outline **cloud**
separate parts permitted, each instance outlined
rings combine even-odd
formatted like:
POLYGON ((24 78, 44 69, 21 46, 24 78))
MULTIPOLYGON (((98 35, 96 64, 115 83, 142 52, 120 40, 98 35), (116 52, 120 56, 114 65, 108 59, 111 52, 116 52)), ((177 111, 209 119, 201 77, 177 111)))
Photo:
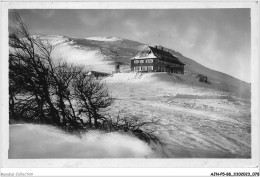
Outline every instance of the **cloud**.
POLYGON ((192 27, 192 25, 186 32, 184 36, 181 40, 181 44, 185 47, 187 48, 191 48, 195 46, 197 42, 197 38, 198 38, 200 32, 199 29, 195 28, 197 27, 192 27))
POLYGON ((251 81, 250 74, 250 47, 240 47, 239 50, 235 50, 223 49, 223 45, 219 42, 221 37, 216 31, 211 31, 204 35, 205 39, 202 43, 198 46, 193 47, 193 50, 189 50, 187 46, 186 45, 187 50, 185 51, 188 55, 194 57, 192 58, 197 60, 197 61, 205 66, 218 71, 226 73, 235 77, 249 82, 251 81))
MULTIPOLYGON (((57 34, 84 38, 94 36, 117 36, 127 39, 134 40, 148 44, 157 44, 174 49, 208 67, 213 68, 240 78, 249 78, 238 72, 250 71, 250 62, 249 62, 251 45, 250 36, 250 9, 138 9, 70 9, 36 10, 24 9, 19 11, 31 31, 35 33, 39 32, 43 34, 57 34), (233 71, 230 67, 239 68, 238 63, 243 63, 243 71, 233 71)), ((248 77, 251 72, 247 72, 248 77)))

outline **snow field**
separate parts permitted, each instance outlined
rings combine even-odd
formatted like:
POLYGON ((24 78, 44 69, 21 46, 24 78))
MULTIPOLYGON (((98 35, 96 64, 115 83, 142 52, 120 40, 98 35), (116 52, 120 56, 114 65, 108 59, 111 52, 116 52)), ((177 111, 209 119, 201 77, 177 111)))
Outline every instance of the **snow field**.
POLYGON ((140 140, 132 136, 124 134, 117 132, 107 133, 103 133, 99 131, 90 131, 84 134, 83 134, 81 138, 75 135, 68 134, 52 126, 46 125, 24 124, 15 124, 10 126, 10 139, 9 158, 27 159, 48 158, 144 158, 148 156, 154 152, 151 149, 147 144, 140 140))
POLYGON ((241 100, 235 97, 230 93, 214 89, 214 87, 205 83, 201 83, 195 79, 188 76, 178 75, 170 75, 166 73, 153 73, 143 74, 137 77, 134 73, 119 73, 107 78, 106 82, 113 96, 118 98, 113 106, 114 115, 119 111, 123 114, 130 116, 138 116, 144 120, 148 120, 152 118, 160 119, 160 124, 156 132, 168 145, 159 149, 164 156, 171 157, 250 157, 251 149, 251 125, 250 102, 241 100))

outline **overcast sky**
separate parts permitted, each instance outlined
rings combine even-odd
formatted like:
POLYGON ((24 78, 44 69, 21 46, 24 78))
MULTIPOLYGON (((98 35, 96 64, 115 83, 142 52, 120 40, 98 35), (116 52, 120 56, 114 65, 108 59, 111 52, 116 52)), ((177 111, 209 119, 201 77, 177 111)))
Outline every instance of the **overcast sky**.
POLYGON ((244 81, 251 82, 250 79, 251 32, 250 27, 250 9, 198 9, 194 10, 188 9, 146 10, 105 10, 91 9, 83 10, 38 10, 20 10, 18 11, 27 25, 31 33, 39 34, 56 34, 74 37, 84 38, 98 36, 115 36, 148 44, 158 44, 172 49, 181 53, 185 56, 191 58, 207 67, 229 74, 244 81))

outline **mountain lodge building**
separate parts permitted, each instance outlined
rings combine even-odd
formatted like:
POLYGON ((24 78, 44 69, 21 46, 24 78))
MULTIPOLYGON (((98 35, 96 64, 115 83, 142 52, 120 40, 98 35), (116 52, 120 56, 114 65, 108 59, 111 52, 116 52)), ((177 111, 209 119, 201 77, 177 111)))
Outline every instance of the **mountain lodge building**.
POLYGON ((135 56, 136 57, 131 58, 131 71, 142 72, 166 72, 173 73, 184 74, 184 66, 185 64, 181 62, 174 56, 168 51, 164 50, 163 47, 155 46, 156 47, 149 46, 148 47, 135 56))

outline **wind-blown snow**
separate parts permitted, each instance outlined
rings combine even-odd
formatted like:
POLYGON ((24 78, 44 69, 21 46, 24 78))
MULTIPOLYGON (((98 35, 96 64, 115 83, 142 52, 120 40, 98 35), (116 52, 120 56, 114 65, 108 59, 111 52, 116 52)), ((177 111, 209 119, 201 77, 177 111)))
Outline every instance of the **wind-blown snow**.
POLYGON ((15 124, 10 126, 10 131, 9 158, 25 159, 46 158, 143 158, 147 156, 152 153, 151 149, 147 144, 140 140, 132 136, 115 132, 111 133, 104 133, 97 131, 90 131, 82 135, 82 139, 74 135, 64 133, 64 132, 52 126, 43 125, 27 124, 15 124))
POLYGON ((33 35, 32 37, 41 39, 44 43, 45 42, 47 41, 54 46, 58 45, 62 43, 69 42, 69 39, 66 37, 58 35, 33 35))
POLYGON ((237 98, 228 92, 217 90, 213 86, 199 81, 189 76, 179 75, 175 75, 164 73, 148 73, 144 74, 136 73, 118 73, 104 79, 112 96, 117 98, 111 108, 109 113, 113 116, 118 114, 119 110, 121 115, 134 116, 141 118, 143 120, 159 119, 160 121, 156 130, 155 134, 161 138, 166 145, 162 146, 157 145, 151 146, 153 150, 145 143, 136 138, 129 135, 123 135, 119 133, 103 133, 96 131, 90 131, 83 135, 81 139, 76 136, 67 134, 53 127, 27 124, 10 126, 10 145, 9 158, 102 158, 107 157, 115 158, 119 157, 176 158, 235 158, 239 157, 248 158, 251 156, 251 123, 250 102, 237 98))
MULTIPOLYGON (((133 84, 133 88, 134 87, 138 85, 144 86, 143 89, 147 86, 151 86, 147 92, 151 91, 152 90, 159 90, 161 91, 156 93, 167 93, 167 96, 174 96, 177 94, 182 94, 186 95, 188 93, 191 95, 196 95, 219 96, 227 96, 228 94, 227 92, 219 91, 220 90, 215 90, 214 87, 208 84, 202 83, 195 79, 189 76, 185 76, 181 74, 170 74, 165 72, 162 72, 158 73, 117 73, 105 79, 108 84, 112 83, 115 84, 119 83, 122 84, 133 84)), ((154 93, 153 95, 150 96, 154 96, 154 93)))
POLYGON ((102 41, 112 41, 110 42, 119 41, 123 40, 117 37, 109 36, 105 36, 107 37, 92 37, 86 38, 87 40, 102 41))
POLYGON ((250 101, 238 98, 233 94, 229 92, 220 90, 211 84, 202 83, 193 77, 178 74, 158 73, 117 73, 112 76, 105 79, 107 85, 113 96, 117 98, 111 110, 116 115, 120 110, 123 115, 139 117, 144 120, 159 119, 160 123, 155 132, 160 137, 164 140, 167 145, 161 149, 160 157, 204 157, 208 158, 229 157, 250 157, 251 153, 251 124, 250 101))
POLYGON ((104 60, 106 56, 105 56, 100 52, 99 48, 83 46, 76 45, 73 41, 63 36, 55 35, 47 35, 49 36, 45 36, 41 37, 42 41, 47 40, 51 43, 50 44, 54 45, 54 50, 53 50, 51 55, 55 60, 59 60, 61 59, 67 61, 76 65, 86 66, 88 69, 105 72, 111 73, 114 69, 114 66, 113 66, 111 61, 106 61, 104 60))

